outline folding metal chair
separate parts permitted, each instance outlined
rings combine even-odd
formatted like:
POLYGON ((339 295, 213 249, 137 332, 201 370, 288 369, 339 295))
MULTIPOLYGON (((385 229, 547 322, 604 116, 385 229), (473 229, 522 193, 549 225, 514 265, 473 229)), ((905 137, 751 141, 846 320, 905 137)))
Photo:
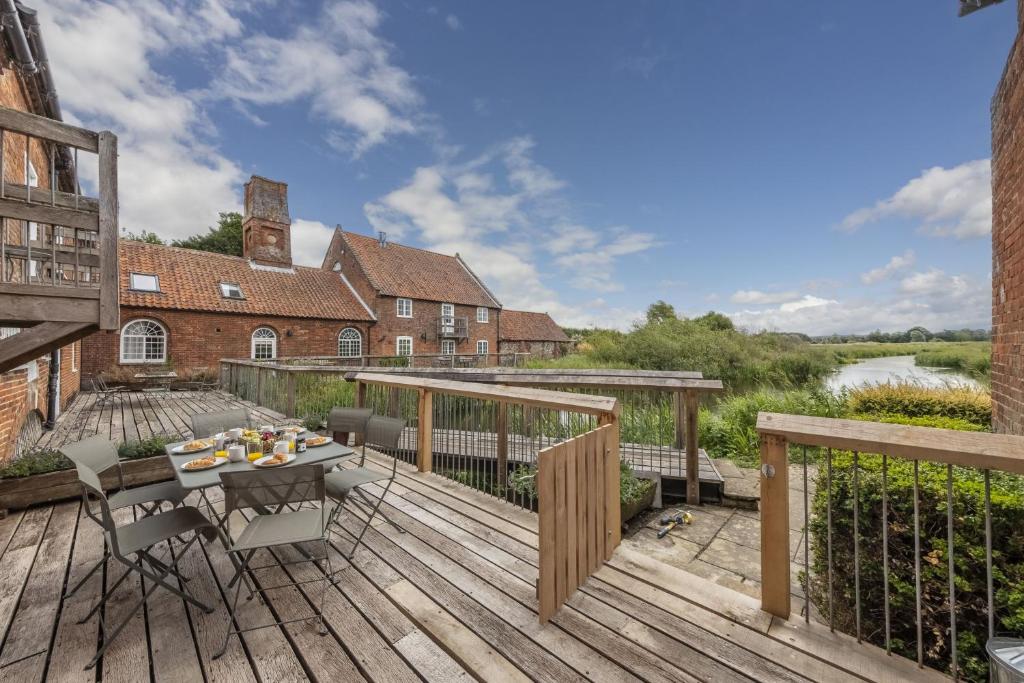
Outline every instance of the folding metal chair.
POLYGON ((248 410, 243 407, 231 410, 207 413, 192 414, 191 421, 193 438, 197 439, 209 437, 215 434, 239 427, 251 428, 251 421, 248 410))
POLYGON ((127 611, 123 619, 109 632, 101 611, 100 622, 103 639, 102 645, 84 669, 89 670, 95 665, 123 629, 138 611, 143 608, 149 597, 158 587, 162 587, 208 613, 212 612, 213 608, 201 602, 185 589, 186 578, 177 571, 177 566, 202 533, 210 541, 216 537, 216 528, 200 511, 192 507, 181 507, 120 526, 116 525, 112 515, 111 502, 104 493, 99 475, 86 463, 76 464, 79 479, 85 491, 88 514, 103 527, 109 548, 109 555, 126 567, 125 572, 105 590, 98 601, 78 623, 83 624, 96 613, 131 573, 137 573, 149 582, 140 600, 127 611), (190 532, 194 533, 168 562, 160 559, 152 553, 154 547, 175 538, 181 538, 190 532), (96 515, 89 504, 89 495, 98 499, 100 515, 96 515), (168 576, 174 576, 178 581, 178 588, 167 581, 168 576))
MULTIPOLYGON (((321 636, 328 634, 323 619, 323 608, 328 585, 333 579, 333 568, 328 550, 329 524, 333 516, 333 506, 325 501, 324 470, 320 463, 267 470, 221 472, 220 477, 224 492, 224 515, 227 520, 228 552, 237 555, 236 572, 227 586, 236 588, 228 609, 228 626, 223 645, 213 658, 218 658, 225 653, 231 635, 316 618, 321 636), (250 563, 257 550, 309 542, 321 542, 326 566, 323 579, 313 579, 260 588, 260 592, 321 581, 323 585, 319 608, 315 616, 274 622, 245 628, 237 626, 236 610, 244 576, 260 569, 307 562, 318 564, 319 560, 311 557, 285 562, 275 562, 252 568, 250 563), (231 531, 231 519, 235 511, 248 508, 271 513, 257 515, 235 536, 231 531), (319 501, 319 508, 292 510, 291 505, 319 501)), ((249 587, 249 600, 255 595, 249 587)))
MULTIPOLYGON (((148 517, 160 511, 160 506, 166 502, 176 507, 182 504, 188 493, 174 480, 126 489, 124 479, 122 465, 118 456, 117 443, 97 435, 79 442, 62 446, 59 450, 78 467, 85 467, 99 476, 113 468, 117 467, 118 483, 118 491, 106 499, 110 510, 138 507, 143 511, 144 517, 148 517)), ((65 599, 71 597, 89 577, 104 565, 109 557, 109 549, 105 549, 103 557, 64 595, 65 599)), ((90 517, 102 526, 102 522, 92 513, 87 491, 83 490, 83 502, 90 517)))
POLYGON ((93 391, 97 394, 96 399, 96 405, 103 406, 113 398, 119 397, 121 393, 127 391, 127 386, 117 386, 111 387, 107 385, 101 374, 98 374, 93 377, 92 382, 93 391))
POLYGON ((389 417, 373 416, 367 421, 365 440, 358 468, 340 469, 328 473, 325 477, 327 495, 339 503, 333 522, 337 523, 336 516, 344 502, 350 501, 368 517, 360 531, 348 556, 350 560, 374 518, 378 513, 399 532, 404 533, 404 529, 379 510, 395 478, 398 458, 394 451, 397 447, 402 433, 406 425, 404 420, 389 417), (368 443, 385 452, 391 451, 392 467, 390 473, 365 467, 366 447, 368 443), (363 488, 369 484, 385 481, 384 490, 379 497, 368 494, 363 488))
MULTIPOLYGON (((371 409, 359 408, 335 407, 331 409, 327 419, 327 430, 332 433, 335 441, 343 445, 347 445, 349 434, 361 434, 365 438, 367 422, 373 413, 371 409)), ((325 464, 325 472, 334 469, 335 463, 325 464)))

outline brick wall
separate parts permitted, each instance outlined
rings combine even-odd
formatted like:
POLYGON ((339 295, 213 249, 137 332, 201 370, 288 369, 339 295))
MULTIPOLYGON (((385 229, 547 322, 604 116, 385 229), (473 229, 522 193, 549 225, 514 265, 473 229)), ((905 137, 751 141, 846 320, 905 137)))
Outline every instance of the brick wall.
MULTIPOLYGON (((1024 51, 1020 32, 1010 52, 1004 73, 992 101, 992 148, 993 204, 992 246, 993 326, 992 371, 993 429, 999 432, 1024 435, 1024 242, 1021 237, 1024 226, 1024 202, 1021 189, 1024 179, 1024 51)), ((1019 0, 1018 16, 1024 17, 1024 0, 1019 0)))
MULTIPOLYGON (((249 358, 251 354, 251 333, 259 327, 270 327, 277 332, 277 353, 278 357, 295 356, 338 355, 338 335, 345 327, 353 327, 359 330, 365 341, 367 337, 367 323, 351 323, 293 318, 236 315, 207 312, 152 310, 121 306, 121 327, 139 318, 152 319, 162 324, 167 332, 167 361, 182 378, 206 368, 217 373, 221 358, 249 358)), ((127 376, 153 368, 154 364, 120 363, 120 334, 116 331, 101 331, 82 339, 82 372, 88 378, 101 371, 108 376, 127 376)))
MULTIPOLYGON (((441 341, 437 335, 437 320, 441 315, 441 302, 413 300, 413 318, 401 318, 397 316, 397 297, 378 296, 369 304, 377 317, 377 322, 371 330, 371 355, 394 355, 396 351, 396 337, 401 336, 413 336, 413 353, 418 354, 441 354, 441 341)), ((456 354, 475 354, 477 340, 487 340, 489 353, 498 353, 497 336, 499 320, 499 309, 489 309, 488 323, 476 323, 476 306, 455 305, 455 317, 468 317, 468 338, 456 340, 456 354)))

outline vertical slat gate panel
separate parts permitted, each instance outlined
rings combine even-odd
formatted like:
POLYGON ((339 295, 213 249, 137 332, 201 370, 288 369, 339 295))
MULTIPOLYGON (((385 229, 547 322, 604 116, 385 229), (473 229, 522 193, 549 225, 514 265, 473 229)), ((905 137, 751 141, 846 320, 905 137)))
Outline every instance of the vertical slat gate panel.
POLYGON ((571 595, 582 582, 579 578, 578 565, 579 546, 577 532, 577 463, 577 443, 574 439, 565 444, 566 448, 565 479, 567 554, 567 594, 571 595))
POLYGON ((554 453, 555 511, 555 578, 556 602, 560 605, 566 600, 567 594, 566 580, 567 576, 567 560, 568 556, 566 484, 566 464, 568 444, 563 444, 554 453))
POLYGON ((596 570, 598 565, 597 544, 597 514, 599 490, 597 484, 598 477, 595 454, 592 448, 588 448, 584 440, 584 455, 588 463, 588 489, 587 524, 588 564, 588 574, 596 570))
POLYGON ((605 439, 603 455, 605 463, 605 519, 606 541, 604 560, 609 560, 621 540, 620 473, 619 435, 620 431, 618 420, 608 425, 608 429, 604 433, 605 439))
POLYGON ((598 471, 596 516, 597 538, 596 542, 597 554, 595 568, 599 567, 605 560, 605 550, 607 541, 606 524, 606 508, 610 502, 606 500, 606 481, 609 476, 606 466, 606 459, 604 455, 604 445, 606 438, 607 430, 601 429, 592 432, 590 450, 593 452, 598 471))
POLYGON ((578 439, 574 439, 574 459, 576 463, 577 516, 574 522, 577 529, 577 575, 581 584, 589 572, 589 563, 587 539, 588 472, 587 461, 584 449, 579 446, 578 439))
POLYGON ((539 569, 538 588, 539 616, 542 623, 546 622, 554 613, 558 606, 555 594, 555 509, 554 451, 559 446, 543 450, 538 457, 537 477, 539 529, 539 569))

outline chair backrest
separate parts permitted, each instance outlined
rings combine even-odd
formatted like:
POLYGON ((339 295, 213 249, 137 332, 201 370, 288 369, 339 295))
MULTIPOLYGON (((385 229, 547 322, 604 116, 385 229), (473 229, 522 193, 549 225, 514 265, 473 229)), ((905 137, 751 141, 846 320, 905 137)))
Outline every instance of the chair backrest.
POLYGON ((75 443, 65 444, 58 449, 78 467, 85 467, 97 475, 97 481, 100 474, 119 464, 118 450, 116 442, 97 435, 75 443))
POLYGON ((92 377, 92 386, 94 391, 103 392, 108 391, 108 387, 104 379, 101 374, 98 373, 92 377))
POLYGON ((374 415, 367 421, 365 444, 379 448, 392 449, 397 448, 403 431, 406 425, 406 421, 401 419, 374 415))
POLYGON ((366 408, 333 407, 330 412, 327 421, 327 430, 330 432, 343 432, 365 434, 367 422, 370 418, 373 410, 366 408))
POLYGON ((317 501, 323 503, 325 498, 324 469, 322 464, 315 464, 290 466, 273 469, 227 472, 220 472, 220 478, 224 492, 225 515, 229 517, 232 511, 245 508, 270 508, 292 503, 313 502, 317 501))
MULTIPOLYGON (((114 555, 120 557, 116 530, 117 530, 99 475, 87 462, 74 459, 65 449, 66 445, 60 450, 75 463, 78 478, 83 487, 83 495, 87 514, 104 529, 114 555), (97 517, 89 503, 90 494, 99 501, 100 513, 97 517)), ((72 444, 76 446, 80 444, 72 444)))
POLYGON ((251 428, 251 422, 248 410, 244 408, 239 408, 230 410, 217 412, 194 414, 191 419, 193 438, 204 438, 229 429, 240 427, 251 428))

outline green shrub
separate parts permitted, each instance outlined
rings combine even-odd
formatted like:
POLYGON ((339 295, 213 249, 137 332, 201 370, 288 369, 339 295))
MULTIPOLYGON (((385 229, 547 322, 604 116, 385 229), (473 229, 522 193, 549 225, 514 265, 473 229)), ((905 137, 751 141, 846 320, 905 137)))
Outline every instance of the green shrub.
POLYGON ((310 432, 317 432, 324 424, 324 419, 317 415, 312 416, 308 415, 302 419, 302 424, 305 429, 310 432))
POLYGON ((655 484, 653 481, 646 479, 638 479, 635 475, 631 464, 625 460, 620 460, 620 502, 624 504, 632 504, 641 500, 646 496, 655 484))
POLYGON ((912 417, 896 414, 853 414, 849 418, 860 420, 896 424, 966 431, 981 432, 988 431, 988 427, 973 423, 962 419, 940 416, 924 416, 912 417))
POLYGON ((989 344, 964 346, 956 345, 944 345, 941 349, 920 351, 915 354, 915 364, 919 366, 948 368, 964 372, 976 377, 985 378, 989 376, 991 368, 991 349, 989 344))
POLYGON ((166 454, 165 446, 170 443, 181 441, 183 437, 179 435, 158 435, 141 440, 123 443, 118 447, 118 454, 121 459, 128 460, 157 456, 166 454))
POLYGON ((0 467, 0 479, 22 478, 38 474, 43 474, 72 468, 73 464, 56 449, 32 449, 17 458, 0 467))
POLYGON ((936 416, 961 419, 985 427, 991 424, 991 397, 986 391, 965 387, 930 388, 908 383, 879 385, 854 389, 849 396, 849 409, 851 413, 878 414, 896 414, 911 417, 936 416))
MULTIPOLYGON (((953 502, 955 539, 954 548, 959 663, 965 680, 988 680, 984 644, 987 637, 987 619, 983 479, 977 470, 954 468, 953 502)), ((927 665, 946 670, 950 663, 947 535, 946 466, 923 463, 920 468, 920 511, 924 652, 927 665)), ((893 651, 916 659, 916 636, 913 521, 913 463, 890 457, 888 469, 890 604, 893 651)), ((1019 477, 993 472, 991 502, 994 545, 993 555, 997 631, 1021 632, 1024 627, 1024 485, 1019 477)), ((881 487, 881 456, 859 456, 859 501, 860 575, 862 634, 871 643, 884 646, 884 609, 881 487)), ((855 632, 852 454, 835 452, 831 489, 834 614, 836 627, 848 633, 855 632)), ((826 466, 819 469, 810 528, 812 539, 811 599, 827 619, 829 610, 827 572, 827 511, 829 502, 826 466)))

